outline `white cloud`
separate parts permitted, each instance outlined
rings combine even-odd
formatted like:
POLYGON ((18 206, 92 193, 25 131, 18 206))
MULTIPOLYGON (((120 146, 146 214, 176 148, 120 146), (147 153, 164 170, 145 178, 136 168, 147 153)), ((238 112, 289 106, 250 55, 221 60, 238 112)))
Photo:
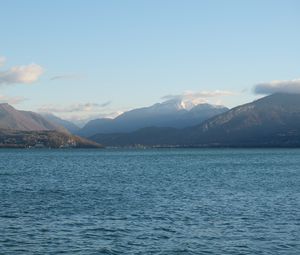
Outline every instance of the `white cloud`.
POLYGON ((209 101, 208 98, 214 98, 218 97, 235 95, 235 93, 230 91, 214 90, 216 91, 205 91, 197 92, 187 91, 182 94, 174 95, 167 95, 161 98, 164 100, 174 100, 186 102, 190 102, 194 104, 197 104, 206 103, 209 101))
POLYGON ((257 94, 264 94, 264 95, 276 93, 300 93, 300 79, 296 79, 292 80, 276 80, 269 82, 260 83, 254 86, 254 93, 257 94))
POLYGON ((4 65, 6 61, 6 58, 2 56, 0 56, 0 67, 4 65))
POLYGON ((81 112, 87 113, 96 112, 107 106, 112 102, 108 101, 101 104, 96 103, 74 104, 66 106, 47 105, 43 106, 38 109, 41 112, 62 113, 68 113, 81 112))
POLYGON ((79 121, 83 120, 87 120, 87 121, 99 118, 114 118, 118 116, 124 112, 122 111, 114 111, 116 112, 100 113, 91 115, 85 116, 87 115, 72 115, 68 117, 66 118, 70 120, 75 120, 79 121))
POLYGON ((0 71, 0 85, 3 84, 7 84, 7 85, 20 83, 29 84, 34 82, 37 81, 42 74, 44 69, 40 66, 36 64, 29 64, 31 65, 23 66, 17 66, 13 67, 6 71, 0 71))
POLYGON ((2 95, 0 95, 0 103, 6 103, 14 105, 14 104, 18 104, 26 100, 24 97, 10 97, 2 95))
POLYGON ((88 114, 65 115, 61 115, 62 118, 73 122, 74 123, 80 126, 82 126, 88 122, 88 121, 101 118, 108 118, 112 119, 117 117, 118 116, 124 112, 122 111, 116 111, 114 112, 104 113, 90 114, 86 115, 88 114))
POLYGON ((78 75, 72 74, 68 74, 64 75, 60 75, 54 76, 50 78, 51 81, 58 80, 80 80, 82 77, 78 75))
POLYGON ((108 107, 112 103, 109 101, 100 104, 96 103, 73 104, 64 106, 50 105, 45 105, 39 108, 38 111, 44 113, 53 113, 64 119, 69 120, 81 126, 87 122, 92 119, 103 118, 113 118, 119 115, 121 112, 114 111, 108 107))

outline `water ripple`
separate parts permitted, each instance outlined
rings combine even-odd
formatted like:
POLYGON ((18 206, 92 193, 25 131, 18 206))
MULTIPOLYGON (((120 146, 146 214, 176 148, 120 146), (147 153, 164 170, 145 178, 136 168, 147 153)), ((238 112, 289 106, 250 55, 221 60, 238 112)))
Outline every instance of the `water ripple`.
POLYGON ((300 150, 260 150, 256 149, 246 150, 213 149, 209 150, 169 150, 85 150, 0 150, 0 254, 16 255, 47 254, 157 254, 166 255, 181 254, 222 254, 226 255, 255 254, 277 254, 296 255, 300 253, 300 150))

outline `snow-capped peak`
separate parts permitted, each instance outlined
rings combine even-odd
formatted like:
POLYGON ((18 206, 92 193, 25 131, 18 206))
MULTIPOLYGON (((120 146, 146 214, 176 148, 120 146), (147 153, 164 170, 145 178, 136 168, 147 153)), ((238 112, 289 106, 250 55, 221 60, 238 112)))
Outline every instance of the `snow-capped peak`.
POLYGON ((184 110, 188 110, 188 111, 194 107, 196 105, 193 102, 184 100, 172 99, 170 100, 168 100, 160 104, 158 104, 160 109, 161 108, 175 111, 184 110))
POLYGON ((189 111, 196 106, 200 104, 206 104, 207 102, 202 99, 192 99, 194 100, 188 99, 184 99, 180 98, 182 99, 171 99, 166 101, 161 104, 163 105, 167 105, 171 108, 178 110, 185 110, 189 111))
POLYGON ((198 105, 196 102, 188 100, 181 100, 180 105, 182 110, 183 109, 187 110, 189 111, 197 105, 198 105))

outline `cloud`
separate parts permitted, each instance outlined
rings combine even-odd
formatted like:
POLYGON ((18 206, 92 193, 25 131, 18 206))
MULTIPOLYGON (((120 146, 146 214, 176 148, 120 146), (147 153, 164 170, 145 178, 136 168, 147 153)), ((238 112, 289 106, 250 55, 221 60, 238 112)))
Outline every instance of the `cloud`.
POLYGON ((54 76, 50 78, 51 81, 60 80, 78 80, 82 78, 81 76, 72 74, 70 75, 62 75, 54 76))
POLYGON ((42 112, 61 113, 66 113, 83 112, 87 113, 96 112, 107 106, 111 104, 110 100, 101 104, 95 103, 75 104, 70 105, 66 106, 55 106, 49 105, 43 106, 38 109, 38 111, 42 112))
POLYGON ((77 124, 81 126, 87 122, 92 119, 101 118, 112 118, 117 116, 121 113, 106 107, 112 103, 109 101, 103 103, 97 104, 99 103, 88 103, 80 104, 82 103, 68 105, 64 106, 50 105, 46 105, 39 108, 38 111, 42 113, 52 113, 64 119, 72 121, 77 124))
POLYGON ((115 112, 101 113, 85 115, 81 114, 71 115, 63 115, 62 118, 73 122, 82 126, 88 122, 88 121, 101 118, 108 118, 112 119, 117 117, 118 116, 124 112, 122 111, 113 111, 115 112))
POLYGON ((22 97, 10 97, 2 95, 0 95, 0 103, 6 103, 11 104, 13 105, 18 104, 26 100, 26 98, 22 97))
POLYGON ((4 65, 6 61, 6 58, 2 56, 0 56, 0 67, 4 65))
POLYGON ((7 85, 21 83, 25 84, 29 84, 34 82, 37 81, 42 74, 44 69, 40 66, 36 64, 29 64, 31 65, 23 66, 17 66, 13 67, 6 71, 1 71, 0 74, 0 86, 1 84, 5 84, 7 85))
POLYGON ((187 91, 182 94, 174 95, 167 95, 161 98, 164 100, 167 100, 186 101, 190 102, 194 104, 206 103, 208 102, 208 98, 213 98, 218 97, 235 95, 235 93, 230 91, 214 90, 216 91, 209 91, 195 92, 187 91))
POLYGON ((101 107, 105 107, 110 105, 111 103, 111 101, 106 101, 108 102, 105 102, 99 105, 101 107))
POLYGON ((292 80, 281 80, 283 81, 276 80, 269 82, 260 83, 254 86, 254 93, 257 94, 264 94, 264 95, 276 93, 300 93, 300 79, 296 79, 292 80))

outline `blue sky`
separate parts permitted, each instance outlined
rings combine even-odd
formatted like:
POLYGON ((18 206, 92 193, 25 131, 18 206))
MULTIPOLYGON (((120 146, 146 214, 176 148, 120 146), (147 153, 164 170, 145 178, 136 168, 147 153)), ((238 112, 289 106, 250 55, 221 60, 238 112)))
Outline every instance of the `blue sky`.
POLYGON ((0 0, 1 7, 0 24, 1 37, 0 44, 0 55, 6 59, 0 58, 0 100, 13 103, 17 108, 31 110, 51 110, 61 116, 84 118, 90 115, 102 115, 148 105, 161 101, 163 96, 191 93, 223 91, 233 93, 229 95, 203 98, 213 103, 221 103, 231 107, 250 101, 258 97, 253 92, 253 87, 259 83, 268 83, 275 80, 288 82, 300 78, 300 14, 300 1, 294 0, 227 1, 217 0, 198 1, 152 0, 124 0, 114 1, 78 0, 40 1, 0 0))

